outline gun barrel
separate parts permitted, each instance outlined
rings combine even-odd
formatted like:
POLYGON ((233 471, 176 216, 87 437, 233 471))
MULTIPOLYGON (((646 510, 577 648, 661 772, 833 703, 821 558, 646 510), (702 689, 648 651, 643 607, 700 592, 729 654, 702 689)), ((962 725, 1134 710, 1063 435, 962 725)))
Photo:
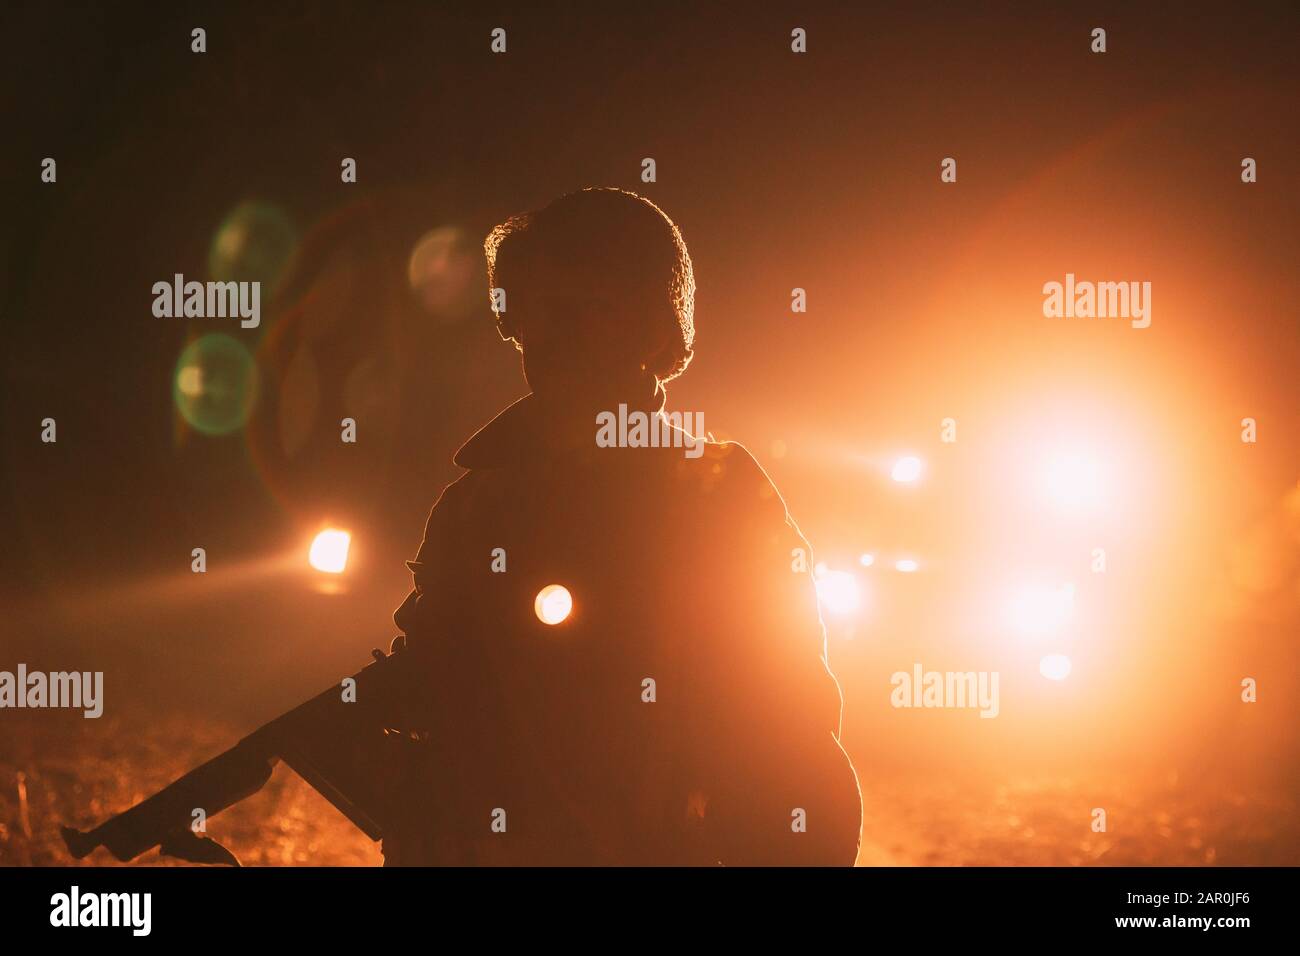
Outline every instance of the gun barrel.
POLYGON ((190 828, 199 809, 207 819, 258 791, 268 780, 276 763, 282 760, 374 840, 382 838, 384 764, 391 754, 382 744, 392 719, 409 703, 410 670, 397 662, 402 655, 376 653, 376 660, 352 678, 352 693, 346 696, 333 686, 257 730, 232 748, 192 770, 149 798, 87 832, 65 827, 61 831, 70 853, 79 860, 101 845, 124 863, 161 843, 164 852, 190 859, 212 855, 193 848, 190 828))
POLYGON ((120 861, 127 861, 160 844, 169 833, 186 830, 192 825, 196 808, 202 810, 205 816, 214 815, 257 791, 267 782, 278 758, 266 745, 263 735, 259 732, 243 740, 236 746, 201 765, 140 803, 87 832, 64 827, 63 836, 73 856, 80 859, 102 844, 120 861))

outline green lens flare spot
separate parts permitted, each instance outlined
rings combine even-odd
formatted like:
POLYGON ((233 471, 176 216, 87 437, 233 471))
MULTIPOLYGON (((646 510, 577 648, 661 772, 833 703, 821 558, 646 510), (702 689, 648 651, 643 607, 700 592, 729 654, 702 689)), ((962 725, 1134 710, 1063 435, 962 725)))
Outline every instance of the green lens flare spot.
POLYGON ((224 220, 214 236, 210 247, 208 264, 210 276, 214 281, 258 281, 262 283, 264 296, 270 296, 294 253, 297 242, 296 231, 287 216, 272 205, 245 200, 235 207, 224 220))
POLYGON ((247 422, 256 399, 258 380, 256 363, 248 349, 237 340, 227 335, 215 333, 202 336, 183 349, 176 366, 173 387, 174 402, 179 413, 193 429, 208 435, 223 435, 240 429, 247 422))

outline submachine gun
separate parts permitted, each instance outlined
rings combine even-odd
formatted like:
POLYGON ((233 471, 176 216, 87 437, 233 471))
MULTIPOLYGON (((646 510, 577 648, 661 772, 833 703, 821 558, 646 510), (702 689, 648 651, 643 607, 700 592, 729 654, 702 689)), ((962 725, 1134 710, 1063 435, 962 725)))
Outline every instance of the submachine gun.
POLYGON ((277 761, 283 761, 373 840, 382 839, 389 816, 391 763, 402 738, 410 738, 392 729, 399 723, 396 714, 409 713, 419 694, 410 652, 402 650, 403 639, 398 638, 390 655, 375 649, 374 661, 353 677, 353 687, 342 681, 254 731, 230 749, 194 769, 145 800, 86 832, 65 826, 60 830, 71 854, 79 860, 102 844, 120 861, 128 861, 158 845, 162 854, 194 862, 240 865, 230 850, 192 830, 196 810, 202 810, 205 820, 256 792, 267 782, 277 761))

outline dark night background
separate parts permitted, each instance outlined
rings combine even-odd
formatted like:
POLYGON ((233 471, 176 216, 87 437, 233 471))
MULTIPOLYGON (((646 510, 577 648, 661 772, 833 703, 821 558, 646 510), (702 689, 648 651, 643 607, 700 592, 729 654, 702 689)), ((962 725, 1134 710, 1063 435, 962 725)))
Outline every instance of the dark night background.
MULTIPOLYGON (((668 393, 671 408, 701 411, 713 435, 743 441, 768 470, 821 557, 850 566, 860 551, 921 556, 922 574, 871 579, 863 618, 831 625, 831 660, 845 690, 845 741, 863 776, 869 827, 911 836, 863 858, 868 862, 1215 862, 1295 862, 1300 518, 1296 374, 1300 351, 1297 11, 1292 5, 733 4, 15 4, 0 10, 2 143, 0 173, 0 668, 103 670, 115 742, 149 724, 193 739, 172 773, 358 667, 371 647, 386 644, 430 503, 457 473, 450 456, 477 426, 526 390, 514 351, 494 333, 480 243, 494 223, 587 184, 643 191, 680 225, 697 270, 697 359, 668 393), (249 202, 292 230, 275 297, 264 282, 261 325, 153 317, 151 285, 179 273, 202 282, 221 223, 249 202), (1092 641, 1075 652, 1076 677, 1047 694, 1036 666, 1001 645, 984 600, 1023 568, 1086 576, 1089 549, 1102 541, 1112 557, 1104 585, 1082 585, 1092 641), (1046 434, 1074 429, 1122 462, 1124 500, 1102 519, 1061 525, 1023 509, 1016 456, 1046 434), (172 398, 177 357, 192 338, 215 330, 256 354, 261 387, 247 428, 216 437, 185 427, 172 398), (899 712, 888 707, 888 675, 915 662, 1004 672, 1004 720, 899 712), (1152 280, 1154 325, 1049 323, 1041 314, 1041 284, 1071 271, 1088 278, 1152 280), (1045 839, 1061 806, 1088 808, 1107 798, 1148 822, 1141 841, 1099 852, 1045 839), (352 528, 355 547, 344 593, 320 593, 305 562, 306 541, 326 519, 352 528), (904 450, 926 458, 926 482, 900 492, 879 464, 904 450), (412 287, 411 252, 437 229, 448 257, 412 287), (969 774, 991 787, 989 803, 960 809, 948 790, 969 774), (1242 675, 1259 677, 1262 701, 1243 717, 1236 690, 1242 675), (1257 447, 1237 440, 1242 416, 1261 422, 1257 447), (956 446, 937 442, 944 416, 962 422, 956 446), (959 183, 940 186, 938 162, 958 157, 959 183), (357 418, 358 444, 339 443, 337 421, 357 418), (809 54, 790 53, 791 27, 808 29, 809 54), (1259 183, 1240 183, 1241 157, 1259 160, 1259 183), (1088 52, 1092 27, 1108 29, 1108 53, 1088 52), (208 574, 190 574, 190 550, 207 548, 208 574), (808 289, 809 313, 790 314, 794 286, 808 289), (507 29, 508 53, 489 53, 490 30, 507 29), (341 158, 357 159, 358 183, 340 183, 341 158), (641 158, 656 158, 658 182, 640 183, 641 158), (40 442, 42 418, 57 419, 58 443, 40 442), (39 181, 45 156, 58 160, 56 185, 39 181), (194 26, 207 29, 207 53, 189 51, 194 26)), ((0 732, 0 771, 25 773, 48 797, 76 780, 81 752, 109 753, 92 722, 53 711, 0 732)), ((0 775, 7 841, 19 830, 11 783, 0 775)), ((130 773, 157 753, 121 750, 117 772, 130 773)), ((48 859, 0 841, 0 861, 48 859)), ((116 810, 131 790, 102 796, 116 810)))

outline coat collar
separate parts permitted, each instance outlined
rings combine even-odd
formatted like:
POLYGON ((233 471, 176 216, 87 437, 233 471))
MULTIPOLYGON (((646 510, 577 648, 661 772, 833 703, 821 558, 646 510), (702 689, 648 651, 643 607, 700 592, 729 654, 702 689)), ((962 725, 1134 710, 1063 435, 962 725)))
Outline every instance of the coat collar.
MULTIPOLYGON (((594 413, 589 421, 565 426, 547 417, 543 407, 532 393, 511 404, 478 430, 456 453, 453 460, 457 466, 468 469, 502 467, 531 458, 595 447, 596 421, 594 413)), ((662 411, 666 400, 666 392, 661 384, 656 384, 653 395, 647 400, 624 400, 628 406, 656 414, 662 411)))

